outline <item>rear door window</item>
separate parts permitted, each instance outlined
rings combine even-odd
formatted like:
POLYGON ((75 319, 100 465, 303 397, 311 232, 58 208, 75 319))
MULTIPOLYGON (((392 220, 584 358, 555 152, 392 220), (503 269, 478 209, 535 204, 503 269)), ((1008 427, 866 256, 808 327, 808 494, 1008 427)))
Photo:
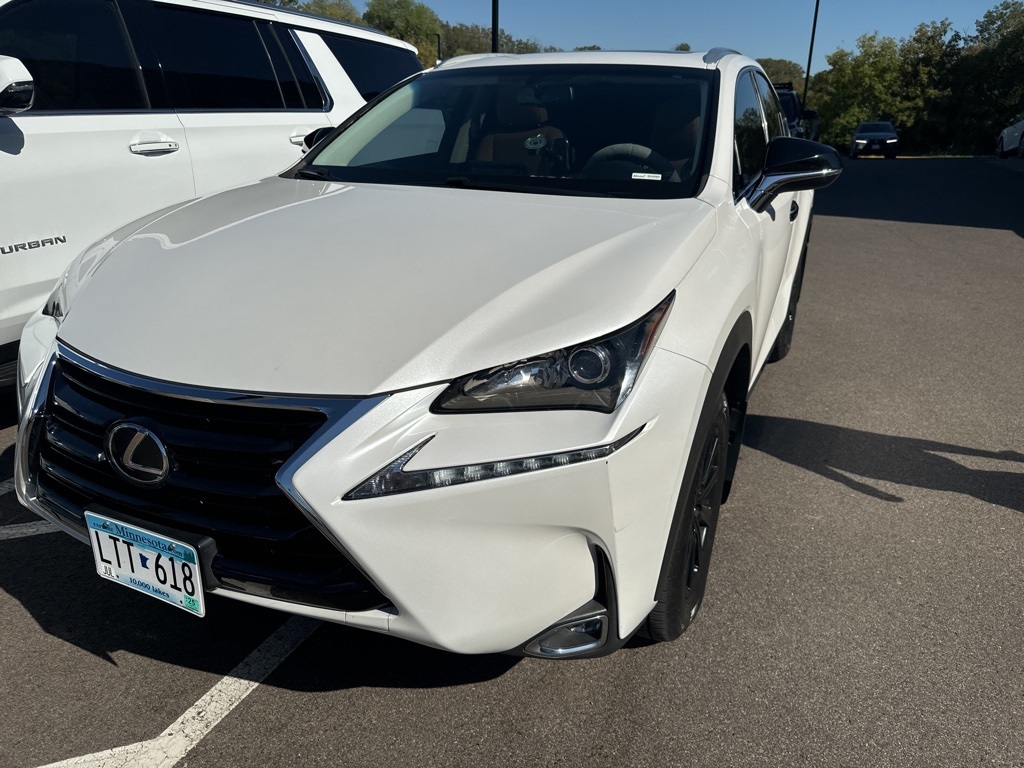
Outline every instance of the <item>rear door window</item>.
POLYGON ((343 67, 362 97, 368 101, 410 75, 423 69, 418 59, 410 50, 360 39, 324 33, 320 34, 335 57, 343 67))
POLYGON ((35 101, 31 112, 93 110, 133 111, 149 107, 135 59, 128 42, 120 15, 112 0, 23 0, 0 9, 0 53, 20 59, 32 74, 35 85, 35 101))
MULTIPOLYGON (((275 39, 275 43, 284 54, 288 72, 300 95, 302 108, 313 110, 322 110, 326 107, 324 94, 319 86, 310 66, 295 40, 291 30, 273 23, 270 27, 275 39)), ((281 83, 284 91, 284 77, 280 68, 275 64, 281 83)), ((272 45, 268 41, 268 49, 272 45)))
POLYGON ((280 110, 285 108, 284 97, 255 20, 245 17, 214 13, 158 4, 154 9, 157 34, 154 42, 167 84, 172 108, 212 111, 225 110, 280 110))

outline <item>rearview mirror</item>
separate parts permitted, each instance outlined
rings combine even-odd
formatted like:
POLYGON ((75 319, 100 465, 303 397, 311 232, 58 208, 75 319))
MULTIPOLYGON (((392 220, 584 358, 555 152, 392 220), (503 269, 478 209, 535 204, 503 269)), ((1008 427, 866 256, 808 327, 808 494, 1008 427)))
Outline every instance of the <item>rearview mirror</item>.
POLYGON ((790 137, 775 137, 769 144, 761 178, 748 200, 750 206, 757 213, 764 212, 777 195, 787 192, 820 189, 831 185, 843 170, 838 154, 832 147, 812 141, 790 137))
POLYGON ((34 100, 34 84, 32 76, 22 62, 17 58, 5 56, 0 56, 0 115, 6 116, 16 114, 30 109, 34 100))

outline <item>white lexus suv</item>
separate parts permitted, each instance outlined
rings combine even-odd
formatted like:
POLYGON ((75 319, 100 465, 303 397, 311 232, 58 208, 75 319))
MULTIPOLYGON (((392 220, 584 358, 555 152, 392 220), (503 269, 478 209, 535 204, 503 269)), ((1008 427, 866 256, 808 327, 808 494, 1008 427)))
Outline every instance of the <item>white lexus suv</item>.
POLYGON ((377 94, 422 68, 412 46, 368 29, 263 5, 217 0, 0 0, 0 180, 4 191, 0 217, 0 389, 13 383, 17 344, 24 322, 45 300, 55 281, 71 260, 97 238, 148 212, 280 172, 299 159, 304 137, 318 129, 335 126, 377 94))
POLYGON ((583 53, 463 57, 412 78, 369 104, 286 173, 147 216, 86 248, 27 326, 21 342, 16 486, 21 503, 91 546, 99 575, 198 616, 219 608, 213 594, 385 633, 461 653, 505 652, 574 659, 613 651, 639 630, 656 641, 676 639, 696 616, 704 594, 720 505, 728 494, 740 447, 747 397, 764 364, 789 352, 815 193, 839 176, 839 159, 830 147, 790 137, 777 97, 755 60, 721 49, 706 53, 583 53))

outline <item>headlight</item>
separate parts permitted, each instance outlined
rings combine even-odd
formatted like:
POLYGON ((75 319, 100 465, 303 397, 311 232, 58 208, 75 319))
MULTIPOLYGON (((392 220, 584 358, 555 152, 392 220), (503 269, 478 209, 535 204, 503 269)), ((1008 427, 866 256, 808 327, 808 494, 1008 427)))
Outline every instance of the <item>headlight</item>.
POLYGON ((885 142, 888 143, 897 143, 898 139, 894 138, 893 139, 889 139, 885 142))
POLYGON ((866 144, 867 142, 867 140, 858 139, 854 141, 856 142, 854 143, 861 144, 866 144))
POLYGON ((632 388, 650 350, 654 346, 674 297, 674 292, 651 312, 626 328, 604 337, 476 373, 456 380, 442 393, 432 406, 433 412, 469 412, 510 410, 583 409, 611 413, 625 400, 632 388))

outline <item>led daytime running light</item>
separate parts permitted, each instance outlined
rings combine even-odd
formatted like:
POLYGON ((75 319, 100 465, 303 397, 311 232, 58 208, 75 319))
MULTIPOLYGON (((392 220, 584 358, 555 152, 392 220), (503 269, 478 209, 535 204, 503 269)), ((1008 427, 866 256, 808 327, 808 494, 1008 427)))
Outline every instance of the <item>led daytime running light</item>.
POLYGON ((343 502, 451 486, 570 465, 607 457, 628 443, 643 431, 643 426, 612 443, 580 450, 486 463, 424 470, 405 471, 404 467, 434 436, 430 436, 361 483, 342 497, 343 502))

